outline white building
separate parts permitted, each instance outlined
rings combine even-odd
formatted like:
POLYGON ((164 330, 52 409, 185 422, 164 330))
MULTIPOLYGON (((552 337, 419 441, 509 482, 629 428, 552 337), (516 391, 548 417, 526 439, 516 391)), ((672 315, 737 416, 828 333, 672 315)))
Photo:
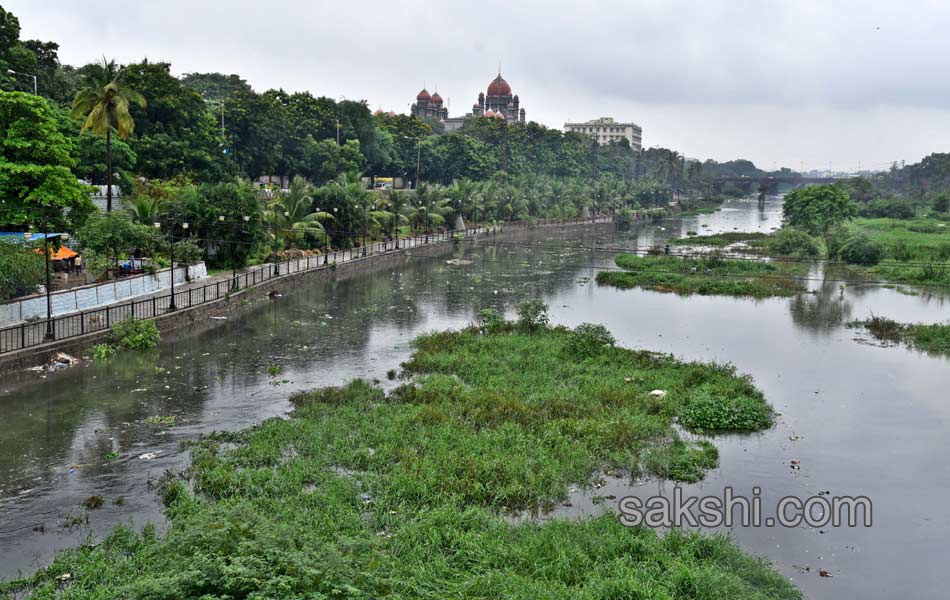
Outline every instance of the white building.
POLYGON ((638 152, 642 147, 642 128, 634 123, 624 123, 616 122, 612 117, 604 117, 581 123, 565 123, 564 128, 565 132, 575 132, 588 135, 601 144, 606 144, 626 138, 633 149, 638 152))

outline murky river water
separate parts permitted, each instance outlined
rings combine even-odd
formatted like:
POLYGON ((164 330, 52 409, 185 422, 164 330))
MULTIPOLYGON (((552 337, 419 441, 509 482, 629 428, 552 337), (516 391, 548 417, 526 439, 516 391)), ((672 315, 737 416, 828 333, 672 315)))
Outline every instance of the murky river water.
MULTIPOLYGON (((855 286, 817 279, 807 284, 814 293, 791 298, 760 300, 675 295, 598 287, 592 280, 598 266, 612 265, 610 255, 569 249, 586 245, 645 246, 693 231, 769 230, 780 224, 780 200, 772 199, 762 209, 753 202, 731 202, 720 213, 645 225, 627 234, 553 239, 548 231, 537 236, 542 247, 480 243, 462 250, 473 265, 447 265, 444 258, 407 258, 403 266, 295 291, 208 332, 166 341, 153 355, 125 354, 108 364, 85 365, 41 379, 37 373, 0 383, 0 577, 9 577, 47 563, 54 551, 102 535, 118 523, 161 522, 159 503, 148 482, 187 463, 181 442, 216 429, 239 429, 288 410, 287 398, 293 391, 342 382, 356 376, 385 379, 385 372, 409 356, 409 341, 420 332, 467 325, 479 309, 541 296, 551 305, 552 321, 572 326, 586 321, 604 323, 623 345, 668 352, 689 360, 730 362, 752 377, 782 416, 774 429, 753 436, 717 436, 721 466, 700 484, 684 487, 688 494, 721 496, 725 484, 745 495, 759 485, 767 509, 782 496, 866 495, 874 502, 872 528, 734 528, 731 533, 744 549, 764 555, 813 598, 946 598, 945 566, 950 560, 950 523, 944 514, 950 494, 950 467, 944 445, 950 437, 950 361, 900 347, 882 348, 858 339, 843 323, 875 313, 904 321, 941 321, 950 318, 949 298, 929 291, 913 296, 877 286, 855 286), (106 506, 91 512, 80 503, 92 494, 105 496, 106 506), (284 368, 279 378, 268 377, 267 366, 278 362, 284 368), (819 578, 820 567, 834 576, 819 578)), ((592 496, 669 495, 672 485, 652 482, 609 481, 604 489, 577 492, 564 516, 616 510, 616 500, 595 504, 592 496)))

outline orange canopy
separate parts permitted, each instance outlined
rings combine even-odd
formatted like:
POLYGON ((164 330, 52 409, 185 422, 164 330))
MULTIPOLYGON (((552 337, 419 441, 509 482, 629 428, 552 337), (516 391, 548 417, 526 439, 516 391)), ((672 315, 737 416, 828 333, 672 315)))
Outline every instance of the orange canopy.
MULTIPOLYGON (((50 260, 54 261, 61 260, 66 260, 78 256, 78 254, 65 246, 61 246, 59 249, 51 253, 50 260)), ((43 254, 43 249, 38 248, 34 251, 39 254, 43 254)))

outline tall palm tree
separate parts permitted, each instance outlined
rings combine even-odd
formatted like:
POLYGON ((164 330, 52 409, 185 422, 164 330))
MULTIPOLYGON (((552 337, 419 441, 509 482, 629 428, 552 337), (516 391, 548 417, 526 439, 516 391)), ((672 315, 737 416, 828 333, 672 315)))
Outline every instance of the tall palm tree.
POLYGON ((84 119, 81 132, 89 130, 96 134, 106 136, 107 170, 107 211, 112 211, 112 191, 113 179, 111 134, 114 127, 120 138, 124 139, 134 132, 134 122, 129 111, 132 104, 145 108, 146 102, 142 95, 124 86, 119 82, 122 72, 113 61, 107 61, 104 57, 101 64, 91 65, 85 69, 81 87, 75 96, 72 107, 72 116, 84 119))

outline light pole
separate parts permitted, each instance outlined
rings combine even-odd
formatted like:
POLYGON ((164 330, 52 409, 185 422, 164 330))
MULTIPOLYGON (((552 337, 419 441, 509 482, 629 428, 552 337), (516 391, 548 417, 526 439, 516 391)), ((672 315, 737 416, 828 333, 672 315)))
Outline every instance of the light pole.
MULTIPOLYGON (((171 269, 170 270, 170 289, 171 293, 168 309, 169 313, 178 310, 175 301, 175 272, 174 249, 174 223, 169 221, 169 242, 171 269)), ((159 221, 152 224, 156 230, 161 230, 161 224, 159 221)), ((183 221, 182 226, 183 231, 189 229, 189 223, 183 221)))
MULTIPOLYGON (((325 230, 325 245, 324 260, 323 264, 328 266, 328 259, 330 236, 325 230)), ((333 219, 335 220, 335 216, 338 211, 338 207, 334 207, 333 210, 334 215, 333 219)))
POLYGON ((8 74, 31 77, 33 78, 34 86, 34 95, 38 95, 38 91, 37 76, 35 75, 24 73, 20 73, 9 68, 7 71, 8 74))

